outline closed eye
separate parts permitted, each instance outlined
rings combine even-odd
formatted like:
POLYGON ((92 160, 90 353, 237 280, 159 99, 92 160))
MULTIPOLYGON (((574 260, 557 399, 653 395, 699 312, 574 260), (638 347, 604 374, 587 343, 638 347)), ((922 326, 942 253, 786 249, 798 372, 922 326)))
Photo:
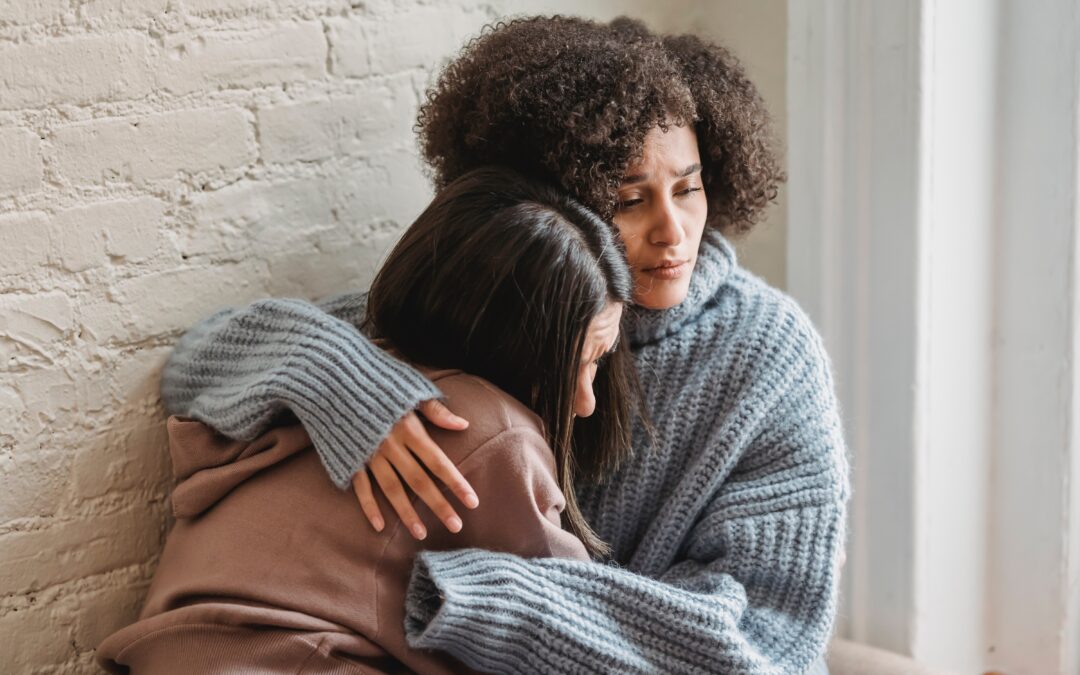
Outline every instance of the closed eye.
POLYGON ((615 351, 617 347, 617 342, 612 348, 603 354, 592 362, 598 367, 606 363, 609 358, 615 351))

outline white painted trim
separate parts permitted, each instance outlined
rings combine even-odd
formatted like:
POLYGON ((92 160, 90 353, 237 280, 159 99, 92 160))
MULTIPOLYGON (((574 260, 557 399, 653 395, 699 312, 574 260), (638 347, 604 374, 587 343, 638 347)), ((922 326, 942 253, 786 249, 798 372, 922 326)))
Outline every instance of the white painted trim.
POLYGON ((1001 58, 1000 246, 998 258, 997 385, 993 487, 994 503, 989 594, 993 608, 988 623, 992 666, 1010 674, 1077 673, 1080 636, 1078 546, 1080 523, 1076 523, 1080 444, 1078 440, 1080 381, 1078 250, 1078 124, 1080 120, 1080 13, 1073 2, 1047 0, 1028 4, 1003 4, 1001 58))
POLYGON ((918 388, 922 426, 918 447, 915 616, 912 653, 921 661, 960 672, 978 672, 984 663, 986 646, 988 515, 993 413, 994 230, 996 185, 998 28, 997 4, 976 0, 924 3, 920 60, 923 140, 920 165, 923 200, 920 215, 923 265, 920 282, 922 376, 918 388))
POLYGON ((833 361, 853 463, 851 540, 838 627, 841 635, 904 654, 911 654, 915 590, 916 447, 920 428, 915 384, 921 360, 919 338, 919 230, 920 186, 919 155, 921 91, 918 74, 919 1, 868 3, 855 0, 791 0, 789 6, 789 201, 788 288, 820 328, 833 361))
POLYGON ((854 466, 851 541, 839 634, 961 672, 998 669, 1011 675, 1080 672, 1080 236, 1080 9, 1068 0, 1010 3, 922 0, 789 0, 789 289, 817 322, 832 355, 854 466))

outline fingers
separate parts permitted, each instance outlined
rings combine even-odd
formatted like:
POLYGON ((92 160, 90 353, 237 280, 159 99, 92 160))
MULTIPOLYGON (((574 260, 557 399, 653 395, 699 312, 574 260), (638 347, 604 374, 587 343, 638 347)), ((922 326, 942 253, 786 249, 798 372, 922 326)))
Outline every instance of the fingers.
POLYGON ((449 430, 462 430, 468 427, 468 421, 461 417, 451 412, 442 402, 433 399, 421 403, 418 407, 418 411, 429 421, 441 428, 449 430))
POLYGON ((403 426, 404 443, 420 460, 427 469, 448 487, 467 508, 473 509, 477 507, 479 502, 474 490, 441 448, 433 441, 421 422, 416 417, 406 420, 403 426))
POLYGON ((381 532, 385 526, 385 522, 375 498, 366 467, 355 474, 352 480, 353 487, 364 514, 377 532, 381 532))
MULTIPOLYGON (((427 537, 427 531, 412 504, 409 489, 438 517, 450 532, 457 533, 462 529, 463 522, 431 476, 444 483, 467 508, 474 509, 480 504, 471 486, 444 452, 431 438, 427 430, 415 413, 408 413, 394 427, 368 463, 368 470, 403 523, 417 540, 427 537)), ((354 489, 365 515, 378 532, 386 525, 373 494, 374 490, 366 470, 353 477, 354 489)), ((421 405, 420 412, 433 422, 446 429, 459 430, 468 427, 468 422, 450 412, 441 402, 432 400, 421 405)))
POLYGON ((370 461, 368 466, 380 488, 403 523, 417 540, 421 540, 427 537, 427 531, 416 512, 411 505, 409 497, 391 464, 380 454, 376 454, 370 461))
POLYGON ((419 429, 411 429, 412 435, 407 444, 413 453, 433 475, 448 487, 467 508, 474 509, 479 505, 478 498, 471 486, 453 463, 427 433, 422 424, 418 424, 419 429))
POLYGON ((439 488, 409 450, 389 438, 384 445, 386 459, 409 487, 445 525, 449 531, 456 533, 462 529, 462 521, 439 488))

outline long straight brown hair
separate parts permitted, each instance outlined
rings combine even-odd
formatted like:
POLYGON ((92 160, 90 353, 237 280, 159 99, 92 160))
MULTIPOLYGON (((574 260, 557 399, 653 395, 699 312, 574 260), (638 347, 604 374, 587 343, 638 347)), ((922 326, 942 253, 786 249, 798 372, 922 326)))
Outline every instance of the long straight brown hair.
POLYGON ((629 303, 633 283, 623 251, 610 226, 557 188, 498 166, 470 171, 441 190, 395 246, 373 282, 369 296, 366 321, 373 335, 386 339, 409 360, 435 367, 454 367, 486 379, 524 403, 539 416, 555 456, 559 484, 565 496, 564 525, 576 534, 594 557, 610 551, 584 520, 574 492, 574 479, 596 480, 623 461, 630 453, 633 416, 641 411, 640 387, 624 340, 598 368, 594 384, 598 408, 592 417, 574 421, 573 409, 582 351, 589 323, 611 302, 629 303))

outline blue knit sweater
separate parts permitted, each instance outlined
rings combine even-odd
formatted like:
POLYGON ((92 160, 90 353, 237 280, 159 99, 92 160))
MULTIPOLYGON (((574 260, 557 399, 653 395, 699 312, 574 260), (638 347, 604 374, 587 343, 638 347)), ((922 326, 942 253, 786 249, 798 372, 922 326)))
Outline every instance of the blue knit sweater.
MULTIPOLYGON (((810 321, 793 301, 738 266, 732 248, 718 233, 706 233, 688 297, 680 306, 664 311, 637 310, 626 323, 655 429, 652 448, 639 425, 635 458, 601 484, 578 486, 583 511, 596 532, 612 545, 613 559, 604 564, 552 559, 527 559, 475 549, 421 554, 414 568, 406 626, 412 646, 448 651, 476 669, 499 672, 797 673, 807 671, 824 650, 834 618, 849 485, 846 455, 828 358, 810 321)), ((304 422, 333 481, 344 488, 398 418, 420 401, 438 396, 438 391, 415 371, 370 344, 356 328, 363 314, 365 295, 350 293, 317 305, 298 300, 266 300, 215 314, 182 337, 165 369, 162 391, 169 412, 195 417, 234 437, 253 438, 285 409, 304 422)))

